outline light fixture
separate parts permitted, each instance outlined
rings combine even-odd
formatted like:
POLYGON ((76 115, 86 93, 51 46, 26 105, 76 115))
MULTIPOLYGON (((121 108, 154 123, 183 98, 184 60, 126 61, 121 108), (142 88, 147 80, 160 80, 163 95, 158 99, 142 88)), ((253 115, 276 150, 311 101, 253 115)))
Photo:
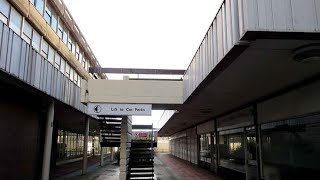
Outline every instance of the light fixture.
POLYGON ((299 47, 294 50, 293 51, 293 60, 298 61, 296 62, 307 63, 316 62, 320 62, 320 44, 318 43, 314 44, 311 44, 299 47))

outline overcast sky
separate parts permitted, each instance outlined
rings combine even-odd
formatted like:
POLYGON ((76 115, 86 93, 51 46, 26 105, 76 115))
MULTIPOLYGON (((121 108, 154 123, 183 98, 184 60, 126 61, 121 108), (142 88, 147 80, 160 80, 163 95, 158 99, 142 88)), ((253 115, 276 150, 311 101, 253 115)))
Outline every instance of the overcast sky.
MULTIPOLYGON (((100 63, 102 67, 145 68, 186 69, 200 44, 216 14, 223 0, 64 0, 67 6, 92 50, 100 63)), ((152 118, 155 124, 162 112, 152 112, 157 115, 152 118)), ((144 118, 135 118, 133 123, 145 123, 144 118)), ((149 122, 150 117, 145 117, 149 122)))

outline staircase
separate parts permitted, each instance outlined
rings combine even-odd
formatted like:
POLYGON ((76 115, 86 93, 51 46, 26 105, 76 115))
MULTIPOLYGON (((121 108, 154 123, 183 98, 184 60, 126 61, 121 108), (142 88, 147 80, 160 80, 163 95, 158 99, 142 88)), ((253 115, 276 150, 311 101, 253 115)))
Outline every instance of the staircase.
MULTIPOLYGON (((129 180, 140 179, 155 179, 154 172, 154 149, 157 145, 152 135, 151 139, 145 140, 137 140, 133 139, 131 143, 130 155, 128 167, 128 175, 127 179, 129 180)), ((138 129, 142 129, 141 125, 139 127, 132 125, 133 129, 138 128, 138 129)), ((149 130, 150 126, 148 126, 149 130)), ((152 125, 151 128, 152 130, 152 125)))
POLYGON ((113 117, 105 117, 102 119, 100 119, 100 130, 102 141, 101 139, 100 145, 103 147, 120 147, 121 135, 121 118, 113 117))

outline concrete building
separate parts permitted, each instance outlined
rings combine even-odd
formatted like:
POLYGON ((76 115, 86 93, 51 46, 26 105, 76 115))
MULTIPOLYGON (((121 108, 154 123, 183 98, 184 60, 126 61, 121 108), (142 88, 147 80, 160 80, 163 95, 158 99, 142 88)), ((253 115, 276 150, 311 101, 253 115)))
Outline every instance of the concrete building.
POLYGON ((270 180, 297 179, 320 179, 319 159, 320 147, 319 141, 320 137, 320 97, 319 93, 320 87, 320 48, 319 44, 320 32, 320 0, 283 0, 279 1, 267 0, 226 0, 222 5, 183 77, 183 105, 175 111, 166 111, 159 122, 164 126, 159 132, 159 136, 170 136, 170 151, 173 155, 222 175, 233 175, 233 179, 266 179, 270 180))
MULTIPOLYGON (((117 81, 108 80, 65 5, 61 0, 0 0, 0 107, 1 156, 0 177, 7 179, 49 179, 57 163, 67 160, 83 158, 83 175, 87 169, 87 157, 100 149, 98 141, 100 126, 94 115, 99 115, 102 109, 96 105, 89 110, 85 103, 98 103, 146 107, 166 110, 159 121, 160 129, 158 136, 169 137, 169 151, 173 155, 221 175, 226 175, 234 179, 263 179, 270 180, 319 179, 320 127, 320 21, 320 0, 225 0, 202 41, 182 79, 176 80, 164 80, 126 79, 117 81), (88 67, 96 67, 89 74, 88 67), (89 111, 97 111, 88 115, 89 111)), ((132 115, 124 115, 119 111, 118 117, 99 117, 103 121, 118 121, 112 126, 120 132, 116 143, 121 146, 120 161, 120 179, 126 179, 128 175, 128 166, 132 136, 132 115)), ((138 108, 136 114, 143 113, 144 109, 138 108)), ((153 71, 157 73, 170 71, 153 71)))
POLYGON ((0 115, 0 129, 1 135, 0 144, 0 179, 48 179, 55 167, 56 163, 88 156, 95 151, 99 151, 99 141, 97 136, 99 132, 99 125, 97 121, 86 114, 87 107, 80 102, 80 93, 81 79, 87 80, 92 78, 99 79, 107 78, 104 74, 88 74, 88 68, 92 66, 96 67, 100 66, 77 25, 62 0, 0 0, 0 115), (89 150, 84 152, 84 148, 89 141, 89 150), (86 125, 89 131, 85 133, 86 125), (86 133, 90 135, 87 138, 86 133), (90 129, 88 126, 90 121, 90 129))

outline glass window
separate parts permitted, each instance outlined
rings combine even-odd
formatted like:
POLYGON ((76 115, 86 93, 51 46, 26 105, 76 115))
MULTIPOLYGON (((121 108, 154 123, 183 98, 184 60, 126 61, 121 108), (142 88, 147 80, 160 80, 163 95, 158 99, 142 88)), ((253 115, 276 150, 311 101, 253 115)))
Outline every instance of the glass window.
POLYGON ((59 70, 60 70, 61 60, 61 56, 57 53, 55 53, 55 67, 59 70))
POLYGON ((5 24, 9 23, 7 22, 9 15, 10 7, 9 3, 5 0, 0 0, 0 20, 4 22, 5 24))
POLYGON ((74 79, 73 80, 74 76, 74 72, 73 68, 70 68, 70 80, 73 81, 74 79))
POLYGON ((200 165, 201 165, 209 169, 210 169, 211 163, 211 137, 210 133, 208 134, 204 134, 200 135, 200 165))
POLYGON ((65 71, 65 66, 66 62, 62 57, 61 59, 61 63, 60 70, 64 75, 65 71))
POLYGON ((44 8, 44 4, 43 0, 35 0, 35 4, 36 8, 39 12, 42 16, 43 14, 44 8))
POLYGON ((31 44, 32 32, 32 26, 26 21, 24 21, 24 25, 22 38, 28 43, 31 44))
POLYGON ((54 64, 54 56, 55 52, 53 48, 50 46, 49 45, 48 59, 48 61, 52 64, 54 64))
POLYGON ((75 44, 76 50, 75 49, 76 53, 77 54, 75 54, 77 59, 80 61, 80 53, 79 46, 76 42, 75 44))
POLYGON ((41 55, 47 59, 48 57, 49 45, 43 38, 41 45, 42 46, 41 49, 41 55))
POLYGON ((275 179, 280 180, 316 179, 320 179, 320 168, 319 164, 320 144, 320 115, 316 115, 307 117, 269 123, 261 125, 261 140, 262 148, 261 146, 262 162, 262 175, 264 179, 271 180, 275 179))
POLYGON ((18 34, 20 35, 22 23, 22 17, 18 11, 17 11, 13 8, 11 8, 10 19, 9 27, 18 34))
POLYGON ((77 84, 80 88, 81 82, 81 77, 82 76, 78 75, 78 84, 77 84))
POLYGON ((67 62, 66 64, 65 73, 68 78, 70 78, 70 66, 67 62))
POLYGON ((74 71, 74 83, 77 84, 78 79, 78 75, 76 71, 74 71))
POLYGON ((32 46, 35 50, 39 51, 40 49, 40 42, 41 38, 40 34, 36 31, 34 29, 32 39, 32 46))
POLYGON ((30 0, 30 1, 34 6, 35 4, 35 0, 30 0))
POLYGON ((241 129, 237 129, 219 132, 219 142, 220 166, 238 171, 243 172, 245 172, 245 160, 244 139, 244 128, 239 128, 241 129))
POLYGON ((51 15, 52 17, 51 11, 48 7, 48 5, 45 9, 44 19, 45 19, 48 24, 51 24, 51 15))
POLYGON ((63 22, 59 22, 58 24, 58 28, 57 33, 60 39, 67 45, 68 35, 66 29, 65 29, 63 24, 61 23, 63 22))
POLYGON ((57 29, 57 15, 52 12, 51 22, 51 26, 54 31, 58 30, 57 29))

